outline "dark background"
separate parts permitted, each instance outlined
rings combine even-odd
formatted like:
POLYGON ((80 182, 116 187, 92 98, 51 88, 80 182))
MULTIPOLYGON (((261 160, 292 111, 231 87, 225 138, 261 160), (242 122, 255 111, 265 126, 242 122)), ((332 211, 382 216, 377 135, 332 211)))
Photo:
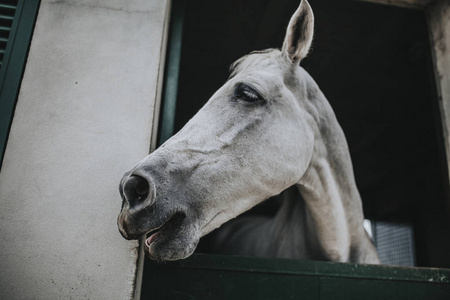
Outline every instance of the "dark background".
MULTIPOLYGON (((449 211, 446 188, 448 184, 447 171, 425 15, 419 11, 348 0, 310 0, 315 16, 315 36, 311 53, 301 64, 317 82, 334 109, 347 138, 353 162, 357 184, 363 200, 365 217, 374 220, 413 223, 416 244, 417 265, 423 266, 450 267, 450 240, 449 211)), ((281 47, 287 24, 300 1, 282 0, 234 0, 226 1, 193 0, 184 2, 184 23, 175 130, 178 131, 228 78, 228 68, 233 61, 254 50, 281 47)))

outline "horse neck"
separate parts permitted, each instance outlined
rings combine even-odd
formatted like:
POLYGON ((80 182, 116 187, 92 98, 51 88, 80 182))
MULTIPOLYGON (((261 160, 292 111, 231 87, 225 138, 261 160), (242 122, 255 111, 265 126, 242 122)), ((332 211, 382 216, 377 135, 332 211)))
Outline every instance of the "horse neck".
POLYGON ((367 242, 367 236, 363 228, 363 216, 361 200, 355 181, 348 146, 343 132, 329 103, 315 84, 309 86, 308 95, 310 99, 308 108, 314 120, 312 127, 314 131, 314 151, 308 168, 304 175, 297 185, 305 204, 305 218, 307 235, 312 248, 320 254, 326 260, 347 262, 352 260, 355 245, 360 245, 362 241, 367 242))

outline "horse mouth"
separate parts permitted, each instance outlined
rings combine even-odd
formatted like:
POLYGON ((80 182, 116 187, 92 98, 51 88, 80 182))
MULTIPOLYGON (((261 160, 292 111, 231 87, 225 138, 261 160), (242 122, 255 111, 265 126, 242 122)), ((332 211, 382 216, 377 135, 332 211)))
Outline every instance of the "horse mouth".
POLYGON ((161 243, 165 240, 169 240, 173 238, 182 227, 183 223, 186 218, 186 214, 182 212, 177 212, 170 217, 158 227, 150 231, 147 235, 145 242, 146 249, 151 258, 157 256, 154 249, 156 244, 161 243))

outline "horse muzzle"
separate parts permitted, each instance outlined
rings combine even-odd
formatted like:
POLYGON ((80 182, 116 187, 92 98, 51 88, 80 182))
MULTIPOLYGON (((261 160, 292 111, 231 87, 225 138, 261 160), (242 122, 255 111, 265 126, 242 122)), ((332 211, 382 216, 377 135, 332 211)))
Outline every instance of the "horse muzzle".
POLYGON ((188 205, 183 201, 183 197, 179 193, 179 189, 168 191, 164 189, 165 185, 158 181, 157 179, 166 178, 160 174, 146 174, 142 168, 137 168, 132 171, 125 174, 120 184, 119 190, 123 200, 122 209, 118 217, 117 222, 120 233, 127 240, 138 239, 143 236, 147 236, 145 243, 146 251, 150 258, 157 260, 171 260, 184 258, 190 255, 195 249, 200 238, 200 234, 198 222, 189 212, 188 205), (158 199, 156 199, 156 190, 157 186, 159 190, 158 199))
POLYGON ((147 232, 148 227, 152 227, 152 225, 148 224, 149 216, 153 215, 156 190, 151 178, 145 178, 142 176, 131 173, 126 173, 122 179, 119 188, 120 193, 123 201, 122 208, 117 220, 118 227, 120 232, 123 237, 130 240, 139 238, 147 232))

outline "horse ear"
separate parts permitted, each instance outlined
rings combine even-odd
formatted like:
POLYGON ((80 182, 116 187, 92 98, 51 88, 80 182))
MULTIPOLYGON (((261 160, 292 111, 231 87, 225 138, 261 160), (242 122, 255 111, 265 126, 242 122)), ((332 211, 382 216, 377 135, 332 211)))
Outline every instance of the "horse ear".
POLYGON ((313 37, 314 25, 314 16, 311 8, 307 0, 302 0, 298 8, 291 18, 286 33, 282 48, 282 52, 294 63, 299 63, 307 55, 311 45, 313 37))

